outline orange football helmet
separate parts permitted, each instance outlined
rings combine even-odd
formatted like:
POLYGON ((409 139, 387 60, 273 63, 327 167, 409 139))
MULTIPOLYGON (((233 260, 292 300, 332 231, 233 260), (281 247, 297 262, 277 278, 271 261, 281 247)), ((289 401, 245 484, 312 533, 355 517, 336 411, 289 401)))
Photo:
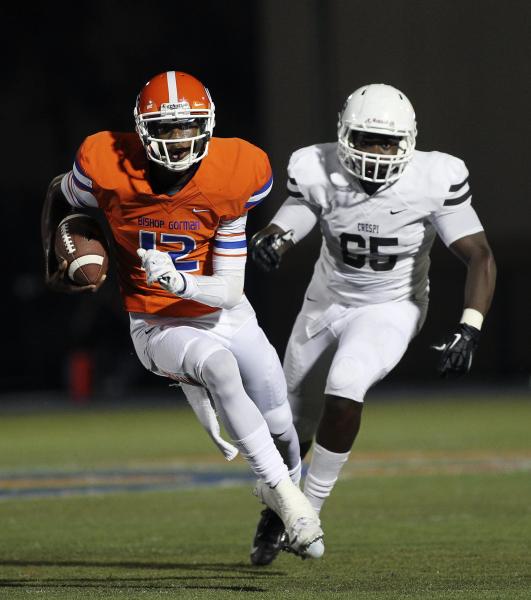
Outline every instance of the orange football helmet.
POLYGON ((173 171, 184 171, 207 156, 209 143, 215 123, 215 108, 208 90, 197 78, 183 72, 168 71, 157 75, 147 82, 138 95, 134 112, 136 128, 149 159, 173 171))

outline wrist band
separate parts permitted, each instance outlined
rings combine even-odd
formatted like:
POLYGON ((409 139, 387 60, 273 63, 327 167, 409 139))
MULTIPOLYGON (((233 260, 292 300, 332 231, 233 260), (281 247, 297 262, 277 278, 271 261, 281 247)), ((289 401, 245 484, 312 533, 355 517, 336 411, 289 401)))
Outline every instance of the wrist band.
POLYGON ((476 329, 481 330, 482 325, 484 317, 478 310, 470 308, 465 308, 462 315, 460 323, 466 324, 476 328, 476 329))

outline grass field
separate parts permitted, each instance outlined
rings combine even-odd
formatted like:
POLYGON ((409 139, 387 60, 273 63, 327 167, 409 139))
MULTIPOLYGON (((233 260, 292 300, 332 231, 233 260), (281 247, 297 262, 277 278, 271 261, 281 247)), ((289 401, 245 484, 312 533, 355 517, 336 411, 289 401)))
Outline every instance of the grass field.
POLYGON ((479 398, 430 398, 429 402, 376 402, 367 406, 361 435, 342 478, 322 514, 327 553, 321 561, 303 561, 284 554, 270 567, 259 569, 248 565, 248 552, 259 510, 243 460, 228 464, 219 456, 188 410, 163 408, 112 411, 86 410, 24 415, 3 414, 0 419, 0 598, 89 598, 156 599, 160 598, 417 599, 531 599, 531 396, 483 400, 479 398))

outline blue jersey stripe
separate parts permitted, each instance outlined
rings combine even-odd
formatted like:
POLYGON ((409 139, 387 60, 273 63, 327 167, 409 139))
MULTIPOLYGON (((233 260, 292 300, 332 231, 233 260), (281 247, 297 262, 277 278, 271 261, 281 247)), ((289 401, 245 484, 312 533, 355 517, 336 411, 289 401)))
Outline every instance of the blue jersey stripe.
POLYGON ((269 180, 265 183, 263 187, 253 193, 251 197, 255 196, 267 190, 272 184, 273 180, 273 176, 271 176, 269 180))
POLYGON ((215 240, 214 245, 214 247, 219 248, 231 249, 246 248, 246 240, 236 241, 235 242, 221 241, 215 240))
POLYGON ((73 179, 76 186, 81 189, 88 192, 92 193, 93 192, 92 188, 91 188, 83 183, 76 177, 74 172, 72 172, 73 179))
POLYGON ((267 196, 263 196, 265 197, 255 200, 249 200, 244 206, 244 208, 251 208, 256 206, 262 202, 267 196))
POLYGON ((84 171, 81 167, 76 157, 74 161, 76 167, 80 174, 87 178, 87 179, 91 180, 91 179, 84 171))

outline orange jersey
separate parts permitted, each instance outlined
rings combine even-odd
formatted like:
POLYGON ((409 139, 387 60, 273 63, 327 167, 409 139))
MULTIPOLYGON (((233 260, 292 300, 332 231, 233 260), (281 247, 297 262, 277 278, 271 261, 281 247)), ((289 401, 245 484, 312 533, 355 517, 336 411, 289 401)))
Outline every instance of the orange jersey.
POLYGON ((215 239, 221 221, 240 217, 267 195, 272 185, 272 174, 268 157, 262 150, 241 139, 212 138, 208 153, 190 181, 175 195, 154 194, 146 175, 149 162, 137 133, 100 132, 85 139, 78 151, 73 171, 63 181, 63 191, 73 206, 89 206, 87 198, 95 198, 106 217, 114 238, 119 281, 125 310, 131 312, 139 312, 179 317, 193 317, 213 312, 219 309, 177 297, 158 286, 148 287, 137 253, 138 248, 155 249, 171 254, 176 269, 199 275, 212 275, 212 258, 217 248, 236 256, 246 253, 245 235, 235 237, 236 241, 215 239))

